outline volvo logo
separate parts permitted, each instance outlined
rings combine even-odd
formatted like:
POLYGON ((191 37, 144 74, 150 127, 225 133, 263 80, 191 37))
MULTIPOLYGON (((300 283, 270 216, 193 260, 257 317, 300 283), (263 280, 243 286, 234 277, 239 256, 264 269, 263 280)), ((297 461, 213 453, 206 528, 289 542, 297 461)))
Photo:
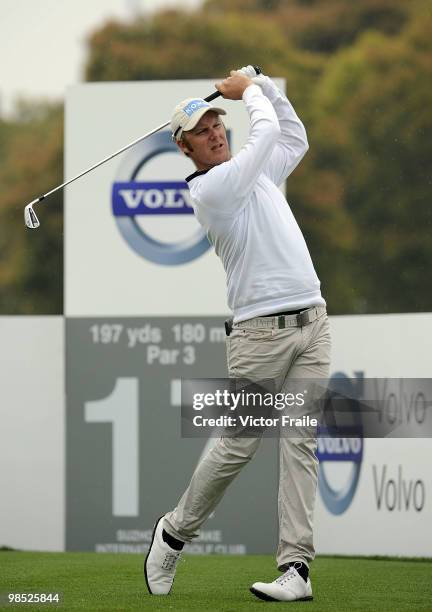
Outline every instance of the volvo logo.
POLYGON ((164 131, 150 137, 130 150, 119 167, 112 189, 112 210, 117 227, 125 240, 134 251, 151 262, 163 265, 177 265, 189 262, 197 258, 207 251, 210 244, 203 230, 192 217, 187 234, 178 239, 173 239, 171 234, 167 241, 154 236, 146 228, 146 220, 150 226, 150 219, 156 215, 163 215, 166 220, 170 214, 186 218, 194 213, 186 181, 142 181, 137 178, 148 163, 157 156, 169 153, 178 153, 177 145, 171 140, 170 132, 164 131))
MULTIPOLYGON (((352 402, 349 413, 355 419, 349 426, 350 436, 346 437, 326 435, 325 430, 318 436, 317 456, 320 462, 318 485, 321 497, 326 508, 334 515, 339 515, 346 511, 352 502, 359 482, 363 455, 363 438, 361 434, 361 419, 356 423, 356 412, 352 410, 352 402), (337 485, 333 484, 329 472, 336 463, 344 462, 349 465, 348 475, 345 473, 342 484, 339 477, 337 485), (352 435, 352 431, 356 429, 360 432, 358 436, 352 435)), ((344 373, 337 373, 332 376, 330 385, 333 396, 337 393, 340 397, 357 398, 361 396, 363 381, 363 373, 356 373, 357 379, 349 379, 344 373)))

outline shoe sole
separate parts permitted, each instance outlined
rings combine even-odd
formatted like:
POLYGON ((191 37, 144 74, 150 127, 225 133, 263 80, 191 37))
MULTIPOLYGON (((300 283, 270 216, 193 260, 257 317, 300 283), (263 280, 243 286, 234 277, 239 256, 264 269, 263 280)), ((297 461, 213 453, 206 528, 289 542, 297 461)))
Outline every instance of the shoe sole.
MULTIPOLYGON (((290 600, 281 600, 271 597, 271 596, 252 587, 249 588, 250 592, 260 599, 266 601, 270 601, 279 602, 283 601, 286 603, 290 603, 290 600)), ((293 604, 294 602, 303 601, 309 601, 313 600, 313 596, 306 596, 308 597, 301 598, 294 600, 292 600, 293 604)))
POLYGON ((147 560, 150 554, 153 544, 157 527, 159 523, 164 517, 164 515, 163 514, 155 523, 152 535, 151 543, 147 554, 144 561, 144 576, 147 587, 148 590, 150 594, 153 594, 150 587, 147 574, 147 560))

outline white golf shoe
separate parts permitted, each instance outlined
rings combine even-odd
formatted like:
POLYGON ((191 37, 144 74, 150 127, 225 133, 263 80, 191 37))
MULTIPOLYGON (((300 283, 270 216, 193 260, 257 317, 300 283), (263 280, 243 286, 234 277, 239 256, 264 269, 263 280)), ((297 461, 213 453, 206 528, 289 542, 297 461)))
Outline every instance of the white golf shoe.
POLYGON ((170 591, 174 580, 177 563, 181 555, 181 551, 174 550, 164 541, 162 536, 163 526, 163 516, 158 519, 155 525, 153 532, 152 541, 144 563, 144 574, 148 590, 150 594, 159 595, 167 595, 170 591))
POLYGON ((268 601, 304 601, 313 599, 311 584, 309 577, 306 583, 294 566, 291 566, 286 572, 271 583, 266 583, 258 582, 253 584, 250 591, 259 598, 268 601))

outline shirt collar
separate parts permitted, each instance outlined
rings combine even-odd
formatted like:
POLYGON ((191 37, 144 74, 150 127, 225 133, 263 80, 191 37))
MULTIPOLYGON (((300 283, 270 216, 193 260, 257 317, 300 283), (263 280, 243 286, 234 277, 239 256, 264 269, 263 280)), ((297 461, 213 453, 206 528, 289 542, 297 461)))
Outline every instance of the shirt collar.
POLYGON ((195 172, 187 177, 185 178, 186 182, 190 182, 190 181, 198 176, 205 174, 210 170, 208 169, 206 170, 199 170, 195 172))

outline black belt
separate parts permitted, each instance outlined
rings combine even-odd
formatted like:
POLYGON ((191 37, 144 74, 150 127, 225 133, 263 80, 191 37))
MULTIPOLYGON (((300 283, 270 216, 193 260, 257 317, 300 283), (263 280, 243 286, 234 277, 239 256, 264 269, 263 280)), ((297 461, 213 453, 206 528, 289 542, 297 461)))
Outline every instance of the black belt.
POLYGON ((299 309, 291 311, 284 311, 270 314, 266 315, 260 315, 261 318, 261 316, 265 317, 269 317, 286 316, 299 314, 304 311, 308 309, 309 308, 301 308, 303 309, 299 309))

